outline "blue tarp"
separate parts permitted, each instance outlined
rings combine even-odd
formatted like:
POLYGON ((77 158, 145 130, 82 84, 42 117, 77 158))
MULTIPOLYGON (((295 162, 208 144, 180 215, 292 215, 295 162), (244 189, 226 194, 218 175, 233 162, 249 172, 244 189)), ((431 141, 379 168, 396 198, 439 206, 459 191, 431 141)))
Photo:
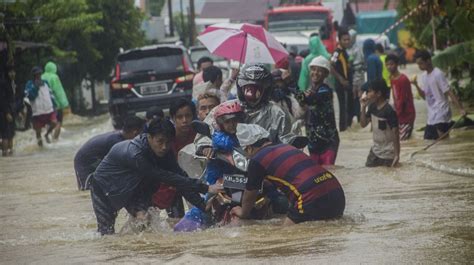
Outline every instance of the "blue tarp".
MULTIPOLYGON (((397 11, 393 10, 388 10, 386 11, 360 12, 356 16, 356 28, 357 32, 361 34, 368 33, 382 33, 392 25, 395 24, 398 19, 397 11)), ((403 27, 402 23, 398 26, 387 34, 389 38, 391 43, 398 44, 397 36, 397 30, 403 27)))

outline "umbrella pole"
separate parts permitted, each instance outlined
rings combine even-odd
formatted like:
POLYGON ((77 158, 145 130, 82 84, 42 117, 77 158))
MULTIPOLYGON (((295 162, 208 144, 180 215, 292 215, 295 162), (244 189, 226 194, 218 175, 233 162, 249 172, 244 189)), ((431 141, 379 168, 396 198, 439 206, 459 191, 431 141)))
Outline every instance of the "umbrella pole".
POLYGON ((240 73, 241 63, 242 65, 242 59, 244 51, 247 41, 247 34, 248 33, 244 32, 244 40, 243 47, 242 47, 240 56, 239 61, 239 67, 238 69, 240 73))

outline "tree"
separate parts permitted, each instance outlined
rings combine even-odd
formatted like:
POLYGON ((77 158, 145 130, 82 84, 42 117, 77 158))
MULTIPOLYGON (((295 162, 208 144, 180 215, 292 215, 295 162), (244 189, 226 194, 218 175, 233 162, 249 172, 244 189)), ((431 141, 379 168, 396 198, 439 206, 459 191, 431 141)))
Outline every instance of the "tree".
POLYGON ((422 0, 424 1, 412 0, 402 0, 399 6, 399 10, 400 16, 405 15, 421 3, 425 3, 419 12, 405 21, 406 27, 413 33, 419 46, 433 50, 435 45, 442 50, 435 52, 435 56, 432 59, 434 65, 445 70, 450 72, 455 81, 452 84, 463 100, 467 101, 474 102, 474 33, 472 29, 474 25, 474 6, 472 1, 422 0), (432 36, 435 32, 435 38, 432 36))
POLYGON ((173 19, 175 23, 176 29, 181 40, 185 46, 189 46, 189 38, 188 36, 190 35, 188 23, 188 18, 187 16, 183 16, 179 13, 175 13, 173 16, 173 19))
POLYGON ((160 16, 161 12, 162 9, 165 3, 165 0, 148 0, 147 3, 147 9, 151 16, 160 16))
MULTIPOLYGON (((72 0, 68 1, 54 0, 30 0, 26 1, 18 1, 11 5, 9 5, 5 11, 5 17, 9 19, 21 22, 33 18, 38 17, 38 23, 22 23, 8 28, 9 34, 13 40, 19 40, 49 44, 49 49, 37 50, 35 54, 24 52, 22 57, 15 56, 15 67, 21 82, 23 82, 30 78, 29 71, 33 65, 44 65, 48 59, 53 59, 58 63, 64 64, 67 63, 82 66, 78 68, 79 72, 71 76, 76 77, 73 82, 78 82, 79 77, 86 72, 86 67, 81 64, 81 62, 94 61, 100 57, 100 52, 91 44, 91 37, 93 33, 102 32, 102 27, 97 23, 102 16, 100 12, 92 13, 89 12, 86 0, 72 0)), ((71 96, 71 89, 67 89, 66 93, 71 96)))
POLYGON ((73 97, 78 91, 82 79, 87 75, 96 80, 107 80, 113 67, 115 57, 119 52, 120 48, 126 49, 139 46, 144 43, 144 35, 140 29, 142 18, 140 11, 134 7, 134 0, 117 1, 113 0, 28 0, 26 1, 19 1, 7 6, 4 11, 6 19, 25 20, 37 17, 41 18, 39 23, 8 27, 8 32, 12 39, 49 44, 49 49, 37 50, 35 54, 25 52, 22 56, 17 58, 16 66, 20 76, 24 73, 29 79, 29 70, 34 65, 44 65, 50 58, 59 64, 61 78, 69 98, 73 97))
POLYGON ((89 0, 90 12, 102 12, 102 17, 97 24, 105 30, 92 34, 92 45, 99 51, 101 56, 87 65, 88 71, 93 79, 100 80, 107 80, 114 65, 115 58, 119 52, 120 48, 127 49, 138 47, 144 44, 144 34, 140 29, 141 23, 143 17, 139 10, 134 7, 134 1, 98 0, 89 0))

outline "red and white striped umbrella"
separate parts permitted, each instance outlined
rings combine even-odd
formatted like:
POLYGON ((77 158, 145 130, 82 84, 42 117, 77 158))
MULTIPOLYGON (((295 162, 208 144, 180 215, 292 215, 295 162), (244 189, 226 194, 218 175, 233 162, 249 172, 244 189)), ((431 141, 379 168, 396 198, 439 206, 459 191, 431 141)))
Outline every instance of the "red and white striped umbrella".
POLYGON ((245 23, 241 24, 229 23, 219 23, 207 27, 198 37, 202 44, 213 54, 245 63, 258 63, 275 64, 288 56, 288 51, 269 33, 261 26, 245 23))

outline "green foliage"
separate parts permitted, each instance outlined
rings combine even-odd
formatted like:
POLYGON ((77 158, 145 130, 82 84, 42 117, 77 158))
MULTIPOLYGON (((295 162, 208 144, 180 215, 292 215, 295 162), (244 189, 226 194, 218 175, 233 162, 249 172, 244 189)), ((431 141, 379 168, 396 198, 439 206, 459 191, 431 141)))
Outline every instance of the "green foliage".
POLYGON ((141 23, 143 18, 141 13, 134 6, 134 1, 98 0, 89 0, 90 10, 93 12, 102 12, 102 18, 98 21, 98 25, 104 29, 102 32, 92 35, 91 42, 100 53, 101 57, 88 64, 88 71, 94 79, 100 80, 104 80, 108 78, 114 63, 115 57, 119 52, 119 48, 127 49, 137 47, 144 44, 144 34, 140 29, 141 23))
POLYGON ((67 0, 26 0, 3 6, 6 18, 21 21, 25 21, 37 17, 41 18, 39 23, 24 23, 20 25, 14 25, 7 28, 10 37, 14 40, 49 44, 49 48, 21 51, 17 51, 15 56, 17 72, 20 79, 19 85, 23 84, 29 78, 29 70, 34 65, 43 65, 49 60, 53 60, 57 63, 64 86, 69 97, 76 93, 75 89, 79 89, 80 81, 87 75, 96 80, 107 80, 114 65, 115 57, 118 53, 120 48, 126 49, 139 46, 144 43, 144 35, 140 28, 142 20, 142 15, 139 10, 135 8, 133 0, 67 0))
POLYGON ((162 9, 165 3, 165 0, 148 0, 147 3, 148 11, 151 16, 160 16, 162 9))
POLYGON ((180 13, 176 13, 173 15, 173 19, 175 24, 176 30, 180 36, 180 40, 182 41, 185 46, 189 46, 189 34, 190 36, 188 20, 187 16, 181 16, 180 13))
MULTIPOLYGON (((434 65, 449 72, 454 79, 453 86, 460 96, 463 101, 474 102, 474 30, 474 6, 472 1, 454 1, 428 0, 423 8, 405 22, 406 27, 411 31, 416 40, 418 46, 432 50, 433 46, 433 24, 436 35, 436 43, 439 50, 432 59, 434 65)), ((398 10, 401 16, 407 14, 422 2, 418 0, 401 0, 398 10)))
POLYGON ((434 56, 432 60, 434 65, 444 70, 448 70, 451 68, 467 64, 474 62, 474 40, 470 41, 467 41, 457 44, 450 46, 434 56))

